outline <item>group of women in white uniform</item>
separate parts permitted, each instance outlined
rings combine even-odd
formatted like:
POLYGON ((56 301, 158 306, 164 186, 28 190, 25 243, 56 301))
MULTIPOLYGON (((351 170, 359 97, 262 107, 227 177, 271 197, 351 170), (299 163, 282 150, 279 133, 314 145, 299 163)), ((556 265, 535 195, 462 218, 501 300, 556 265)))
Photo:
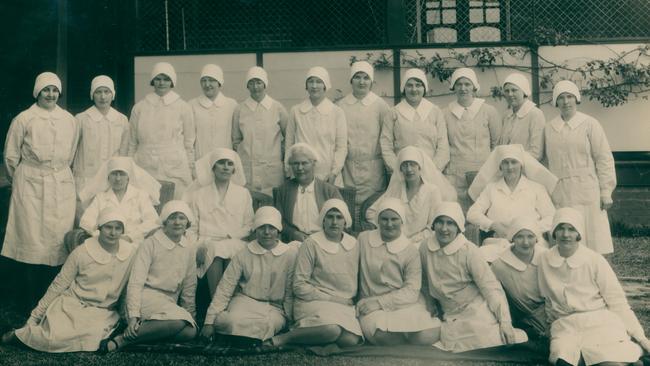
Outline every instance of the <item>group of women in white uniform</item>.
MULTIPOLYGON (((212 298, 200 336, 210 340, 215 333, 257 338, 269 347, 291 344, 351 346, 366 340, 373 344, 423 343, 454 352, 524 342, 527 334, 514 326, 508 302, 518 312, 514 324, 532 335, 551 337, 551 362, 566 363, 635 362, 650 346, 612 270, 600 254, 613 252, 606 214, 616 182, 612 154, 598 121, 575 110, 581 96, 576 85, 568 81, 557 82, 552 98, 561 115, 548 122, 530 100, 531 89, 524 75, 511 74, 502 85, 510 107, 505 119, 475 94, 481 87, 472 69, 461 68, 452 73, 450 89, 458 96, 444 111, 425 99, 428 77, 419 69, 408 69, 402 82, 403 101, 391 109, 371 90, 375 72, 367 62, 356 62, 349 73, 352 92, 335 105, 325 94, 332 86, 326 69, 311 67, 304 80, 308 98, 288 112, 267 94, 268 76, 261 67, 250 68, 245 81, 251 96, 239 105, 220 91, 225 79, 218 65, 206 65, 201 72, 203 95, 186 104, 173 90, 178 78, 171 64, 156 63, 151 74, 152 92, 134 106, 130 122, 109 105, 116 92, 111 78, 99 76, 91 82, 91 97, 95 105, 75 118, 55 105, 62 90, 60 80, 51 72, 37 76, 33 95, 37 102, 12 122, 5 147, 5 163, 14 184, 8 225, 2 255, 21 263, 25 273, 65 264, 23 328, 2 336, 43 351, 116 350, 133 343, 158 340, 185 341, 197 336, 194 296, 198 276, 207 278, 212 298), (300 190, 297 211, 308 210, 317 226, 300 242, 282 243, 283 217, 275 208, 263 207, 254 214, 250 190, 268 193, 289 177, 297 180, 306 166, 313 167, 317 184, 356 186, 359 203, 385 187, 387 171, 391 177, 386 191, 366 213, 374 227, 355 238, 346 233, 359 207, 349 207, 338 198, 316 205, 313 176, 300 190), (94 236, 68 254, 62 244, 63 235, 72 227, 77 205, 82 212, 80 226, 94 236), (493 234, 494 240, 479 248, 464 237, 466 211, 470 222, 493 234), (166 204, 157 218, 153 206, 158 203, 159 180, 174 182, 176 199, 166 204), (118 301, 124 288, 126 331, 111 335, 118 322, 118 301), (297 161, 298 150, 307 152, 304 161, 297 161), (548 169, 537 160, 547 157, 548 169)), ((27 275, 27 286, 36 286, 39 279, 27 275)))

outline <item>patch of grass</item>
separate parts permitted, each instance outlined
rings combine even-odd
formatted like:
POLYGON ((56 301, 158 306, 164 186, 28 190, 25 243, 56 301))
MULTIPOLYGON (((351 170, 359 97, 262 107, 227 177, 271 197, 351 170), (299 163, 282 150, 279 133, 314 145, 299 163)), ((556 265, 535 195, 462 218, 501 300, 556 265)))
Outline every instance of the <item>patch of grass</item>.
POLYGON ((650 237, 637 237, 635 238, 614 238, 614 253, 608 258, 612 266, 619 277, 639 277, 650 278, 650 237))

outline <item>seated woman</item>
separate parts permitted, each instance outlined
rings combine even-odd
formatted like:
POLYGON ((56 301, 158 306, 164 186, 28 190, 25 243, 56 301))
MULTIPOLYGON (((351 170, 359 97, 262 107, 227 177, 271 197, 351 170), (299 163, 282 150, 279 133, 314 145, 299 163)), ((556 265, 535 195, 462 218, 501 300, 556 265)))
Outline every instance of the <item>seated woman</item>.
POLYGON ((224 148, 218 148, 196 161, 195 165, 197 178, 185 194, 184 199, 190 206, 196 218, 196 222, 188 231, 196 236, 198 248, 197 253, 197 264, 199 277, 206 275, 211 298, 213 297, 217 286, 222 276, 227 261, 245 247, 245 239, 250 235, 253 222, 253 212, 252 199, 249 192, 244 186, 246 182, 241 162, 237 153, 230 149, 224 148))
POLYGON ((397 158, 400 171, 393 174, 386 192, 366 211, 366 220, 377 223, 378 209, 384 199, 391 197, 401 200, 406 209, 404 220, 404 235, 417 244, 431 235, 430 227, 437 207, 442 201, 456 201, 456 193, 454 188, 437 168, 431 159, 418 148, 413 146, 407 146, 400 151, 397 158))
POLYGON ((463 234, 465 222, 460 205, 454 202, 443 202, 439 207, 433 222, 434 235, 420 245, 420 250, 425 280, 423 288, 430 306, 432 300, 438 301, 443 314, 443 320, 440 332, 440 340, 434 346, 447 351, 458 352, 523 342, 527 340, 526 334, 520 330, 513 328, 506 298, 503 289, 474 244, 468 241, 463 234))
POLYGON ((314 167, 318 162, 317 154, 310 146, 304 143, 296 143, 289 148, 285 159, 290 166, 293 178, 287 181, 280 187, 274 200, 276 208, 281 212, 283 223, 283 241, 288 242, 295 240, 302 242, 311 234, 321 230, 322 223, 318 222, 319 212, 325 202, 332 198, 343 199, 336 186, 314 177, 314 167))
POLYGON ((299 243, 285 244, 278 239, 282 228, 280 213, 273 207, 266 206, 258 209, 255 215, 254 223, 256 239, 248 243, 245 248, 234 256, 227 268, 208 309, 201 335, 203 339, 211 340, 215 331, 220 334, 240 336, 262 340, 268 339, 283 329, 291 314, 292 298, 291 284, 299 243))
POLYGON ((440 321, 429 313, 426 307, 424 298, 420 292, 422 280, 422 269, 417 247, 402 232, 405 214, 405 210, 401 200, 394 198, 385 198, 378 209, 378 219, 379 229, 361 233, 358 239, 360 252, 360 299, 357 305, 357 311, 364 337, 372 344, 381 345, 393 345, 406 343, 428 345, 435 343, 439 339, 440 321))
POLYGON ((559 208, 554 216, 552 234, 557 245, 542 255, 538 270, 540 291, 545 300, 551 339, 549 361, 556 365, 577 365, 583 360, 586 365, 600 364, 621 365, 638 362, 644 351, 650 353, 650 342, 646 337, 643 329, 628 303, 624 292, 612 268, 603 256, 581 244, 584 231, 584 220, 581 213, 574 208, 559 208), (633 342, 630 337, 638 343, 633 342))
POLYGON ((89 238, 69 255, 61 270, 31 314, 24 327, 7 333, 2 338, 3 343, 17 340, 29 347, 38 351, 58 353, 63 352, 96 351, 103 339, 109 336, 118 325, 120 319, 117 304, 126 284, 135 248, 133 244, 120 239, 124 231, 126 220, 121 213, 113 208, 107 208, 101 212, 97 222, 99 226, 99 236, 89 238))
POLYGON ((138 249, 131 272, 127 288, 126 305, 128 325, 123 333, 105 341, 103 349, 108 352, 116 351, 128 345, 137 343, 159 341, 182 342, 190 340, 196 336, 197 328, 194 318, 195 312, 196 269, 194 255, 195 251, 185 234, 193 219, 192 212, 185 202, 177 200, 171 200, 163 207, 160 217, 162 228, 146 239, 138 249))
POLYGON ((517 217, 528 216, 536 218, 539 227, 542 232, 549 231, 555 209, 550 197, 557 182, 557 178, 519 145, 498 145, 492 152, 477 174, 468 191, 469 196, 476 202, 467 211, 467 220, 492 236, 505 240, 498 241, 503 249, 509 246, 507 238, 511 221, 517 217))
POLYGON ((515 326, 521 326, 531 338, 547 337, 547 325, 544 300, 540 293, 538 281, 538 268, 540 257, 547 249, 540 244, 541 238, 536 218, 523 216, 514 219, 510 226, 509 240, 513 242, 511 246, 500 254, 499 258, 492 262, 491 268, 497 278, 501 283, 506 293, 510 305, 511 315, 515 326))
POLYGON ((330 199, 323 204, 319 217, 323 230, 313 234, 302 244, 299 252, 294 275, 293 284, 294 301, 293 316, 295 323, 291 331, 273 337, 268 343, 274 346, 281 346, 288 343, 307 345, 316 345, 334 343, 341 347, 360 344, 362 333, 354 308, 354 298, 357 293, 358 282, 359 248, 355 238, 343 232, 344 228, 350 228, 352 220, 347 205, 339 199, 330 199))
POLYGON ((85 210, 80 220, 79 226, 88 233, 93 235, 100 212, 106 208, 111 207, 120 210, 127 220, 125 227, 129 228, 123 233, 123 239, 138 245, 151 233, 159 227, 157 214, 153 206, 159 203, 160 185, 152 176, 135 164, 131 157, 113 157, 101 166, 96 175, 86 183, 85 187, 79 192, 79 197, 85 207, 92 198, 91 203, 85 210))

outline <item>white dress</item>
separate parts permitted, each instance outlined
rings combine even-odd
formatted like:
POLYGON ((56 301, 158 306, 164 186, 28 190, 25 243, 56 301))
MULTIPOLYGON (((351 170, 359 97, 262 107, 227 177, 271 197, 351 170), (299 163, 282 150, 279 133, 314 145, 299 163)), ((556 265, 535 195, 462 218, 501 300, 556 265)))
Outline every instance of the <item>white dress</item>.
POLYGON ((96 238, 89 238, 71 253, 64 265, 31 315, 24 327, 16 330, 16 335, 21 342, 34 349, 45 352, 63 352, 96 351, 101 341, 109 336, 117 326, 120 318, 117 305, 127 281, 135 249, 134 245, 120 240, 118 253, 110 254, 103 249, 96 238))
POLYGON ((196 130, 195 157, 197 161, 201 157, 219 147, 228 148, 232 148, 231 133, 233 112, 238 104, 234 99, 227 97, 220 91, 214 101, 203 95, 193 99, 188 102, 191 108, 193 115, 194 123, 196 130))
POLYGON ((294 313, 295 327, 300 328, 327 325, 338 325, 350 333, 361 336, 362 333, 353 303, 357 293, 358 283, 359 253, 359 247, 355 238, 345 233, 341 243, 329 241, 321 230, 320 231, 311 235, 301 246, 296 263, 293 283, 294 301, 294 313), (340 303, 347 300, 347 304, 340 303))
POLYGON ((5 167, 12 180, 12 192, 4 242, 1 255, 24 263, 57 266, 63 264, 67 255, 63 242, 64 235, 72 229, 75 215, 76 203, 76 193, 73 175, 70 169, 77 145, 79 130, 78 124, 72 115, 57 106, 51 113, 33 104, 30 108, 20 113, 11 123, 6 140, 4 154, 5 167))

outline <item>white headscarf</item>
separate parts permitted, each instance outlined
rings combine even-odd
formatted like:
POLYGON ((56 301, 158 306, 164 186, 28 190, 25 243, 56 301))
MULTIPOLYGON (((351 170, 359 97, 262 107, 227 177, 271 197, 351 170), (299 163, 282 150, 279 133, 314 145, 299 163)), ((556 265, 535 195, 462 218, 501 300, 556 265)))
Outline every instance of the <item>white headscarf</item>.
MULTIPOLYGON (((406 161, 415 161, 420 167, 421 180, 425 183, 435 185, 440 191, 444 201, 457 201, 457 194, 455 189, 447 179, 438 169, 435 164, 423 151, 416 147, 412 146, 407 146, 398 152, 398 162, 397 169, 399 169, 402 163, 406 161)), ((400 198, 405 184, 404 176, 400 170, 394 172, 391 177, 387 190, 383 197, 391 197, 400 198)))
POLYGON ((522 230, 528 230, 535 234, 540 245, 543 240, 543 238, 536 218, 529 216, 520 216, 513 219, 511 223, 509 224, 507 238, 512 243, 514 236, 522 230))
POLYGON ((223 86, 225 81, 224 78, 223 71, 218 65, 212 64, 206 64, 202 69, 201 73, 200 78, 207 77, 205 76, 210 77, 218 81, 221 86, 223 86))
POLYGON ((562 80, 555 84, 553 91, 553 97, 552 102, 553 106, 557 106, 557 100, 560 94, 565 93, 569 93, 575 96, 577 103, 581 103, 581 96, 580 91, 576 84, 571 81, 567 80, 562 80))
POLYGON ((526 97, 530 97, 532 93, 531 90, 530 84, 527 78, 523 75, 519 73, 513 73, 508 75, 503 83, 502 87, 503 86, 508 83, 512 84, 518 87, 523 93, 526 97))
POLYGON ((355 74, 359 72, 363 72, 367 74, 371 80, 372 81, 374 81, 374 70, 372 66, 368 62, 364 61, 357 61, 351 65, 350 74, 350 81, 354 76, 355 74))
POLYGON ((325 68, 318 66, 316 66, 309 69, 306 75, 305 80, 306 81, 311 77, 316 77, 323 81, 324 85, 325 83, 326 90, 330 90, 331 88, 331 84, 330 77, 328 72, 325 68))
POLYGON ((107 178, 111 172, 119 170, 127 173, 129 177, 129 185, 130 185, 146 192, 149 196, 153 205, 157 205, 159 201, 161 184, 146 171, 138 166, 131 157, 126 157, 116 156, 108 160, 102 164, 95 175, 86 184, 82 190, 78 193, 81 202, 85 204, 95 197, 98 193, 107 191, 111 188, 107 178))
POLYGON ((61 81, 57 75, 51 72, 43 72, 36 77, 34 86, 33 91, 33 97, 37 98, 39 94, 45 87, 50 86, 54 86, 58 89, 60 94, 62 94, 62 85, 61 81))
POLYGON ((90 94, 90 99, 93 100, 93 96, 95 91, 100 87, 105 87, 109 89, 112 93, 112 100, 116 99, 115 98, 115 89, 113 80, 109 77, 105 75, 99 75, 92 79, 91 83, 90 94))
POLYGON ((428 82, 426 74, 420 69, 416 68, 412 68, 407 70, 401 82, 401 89, 400 87, 401 92, 404 92, 405 87, 408 80, 412 78, 416 79, 422 82, 424 86, 425 90, 425 95, 428 89, 428 82))
POLYGON ((214 182, 214 178, 213 167, 216 162, 223 159, 227 159, 233 161, 235 170, 231 178, 231 182, 244 187, 246 183, 246 178, 245 178, 242 164, 239 155, 233 150, 226 148, 217 148, 200 159, 195 162, 196 180, 200 186, 206 186, 214 182))
POLYGON ((192 211, 185 201, 179 200, 171 200, 165 204, 161 211, 159 219, 162 226, 164 223, 172 214, 176 212, 180 212, 184 214, 188 219, 191 224, 194 220, 194 216, 192 211))
POLYGON ((270 225, 274 227, 279 231, 283 230, 281 213, 275 208, 271 206, 265 206, 258 208, 255 214, 254 219, 253 229, 255 230, 260 227, 264 225, 270 225))
POLYGON ((465 218, 463 214, 461 206, 456 202, 443 202, 438 206, 433 220, 434 224, 438 217, 445 216, 450 217, 456 224, 458 226, 461 233, 465 231, 465 218))
POLYGON ((116 221, 120 222, 123 226, 124 232, 126 232, 126 219, 119 209, 112 207, 107 207, 100 211, 97 221, 97 225, 96 229, 109 222, 116 221))
POLYGON ((455 70, 452 74, 450 81, 450 90, 453 90, 456 82, 458 79, 464 77, 470 80, 474 86, 477 93, 480 89, 480 85, 477 77, 474 71, 469 68, 463 67, 455 70))
POLYGON ((337 198, 333 198, 326 201, 320 211, 318 222, 322 228, 324 219, 327 213, 332 209, 336 209, 344 216, 345 222, 345 227, 349 229, 352 225, 352 220, 347 204, 343 201, 337 198))
POLYGON ((153 66, 150 77, 150 81, 153 81, 154 78, 160 74, 163 74, 167 76, 171 79, 173 88, 177 86, 177 76, 174 67, 170 63, 164 62, 158 62, 153 66))
POLYGON ((517 159, 522 165, 522 175, 531 180, 543 185, 551 196, 559 179, 527 152, 524 149, 522 145, 519 144, 499 145, 492 151, 483 165, 478 172, 467 192, 475 202, 488 183, 499 180, 503 177, 502 173, 499 168, 502 161, 507 158, 517 159))
POLYGON ((249 81, 253 79, 258 79, 262 81, 267 89, 269 86, 268 76, 266 71, 261 67, 257 66, 253 66, 255 67, 251 67, 248 71, 245 79, 245 83, 248 84, 249 81))
POLYGON ((406 215, 405 211, 406 209, 403 203, 400 199, 391 197, 386 198, 381 200, 378 208, 376 220, 375 225, 376 223, 378 227, 379 217, 383 211, 391 210, 398 214, 402 220, 403 224, 405 221, 406 215))
POLYGON ((585 240, 584 218, 581 212, 574 208, 570 207, 565 207, 557 209, 553 218, 553 221, 551 233, 554 233, 558 226, 563 223, 572 225, 580 235, 583 241, 585 240))

